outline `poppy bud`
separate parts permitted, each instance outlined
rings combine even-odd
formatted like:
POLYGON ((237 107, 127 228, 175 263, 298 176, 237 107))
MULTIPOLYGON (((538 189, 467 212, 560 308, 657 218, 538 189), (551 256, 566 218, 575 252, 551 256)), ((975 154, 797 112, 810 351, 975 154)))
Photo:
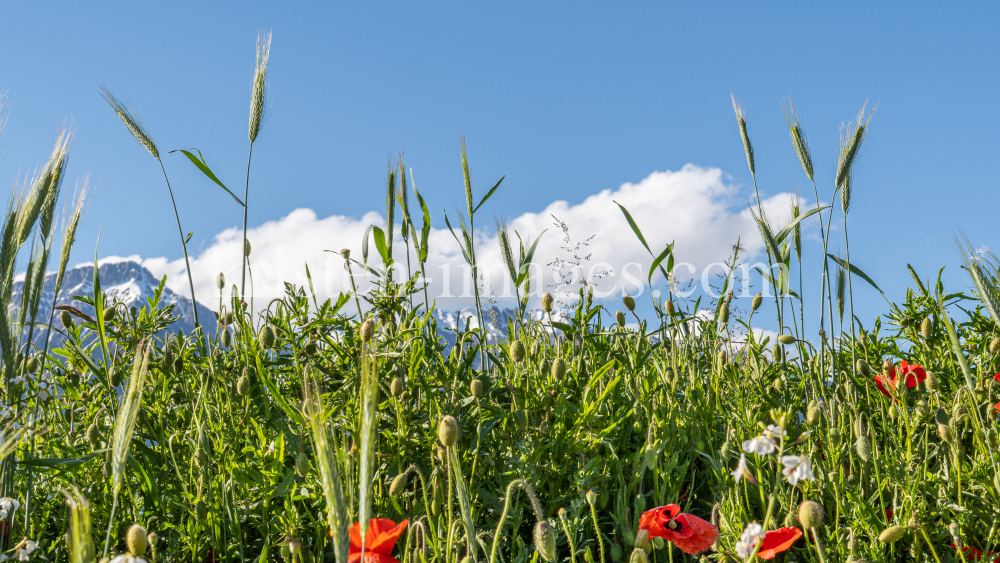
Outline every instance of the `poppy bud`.
POLYGON ((800 523, 799 518, 794 510, 789 510, 785 517, 783 521, 783 526, 788 527, 797 527, 800 523))
POLYGON ((220 290, 224 289, 225 285, 225 277, 224 275, 221 271, 217 276, 216 281, 216 285, 219 290, 220 290))
POLYGON ((798 510, 798 518, 804 527, 813 529, 822 527, 823 520, 825 515, 823 507, 815 501, 807 500, 800 504, 798 510))
POLYGON ((784 390, 784 383, 783 379, 779 377, 772 382, 772 389, 776 392, 781 394, 784 390))
POLYGON ((86 437, 94 449, 98 448, 100 444, 100 433, 96 423, 92 423, 87 429, 86 433, 86 437))
POLYGON ((610 552, 611 552, 611 558, 614 563, 620 563, 623 555, 621 547, 616 543, 612 544, 610 552))
POLYGON ((470 384, 470 392, 472 396, 476 398, 480 398, 484 395, 485 391, 485 387, 483 381, 479 379, 474 379, 470 384))
POLYGON ((625 322, 626 320, 625 315, 622 311, 618 310, 615 314, 615 318, 617 323, 620 327, 624 327, 625 326, 625 322))
POLYGON ((593 489, 589 489, 585 495, 585 499, 588 504, 592 506, 596 505, 598 495, 593 489))
POLYGON ((821 409, 818 402, 814 398, 810 403, 807 409, 806 419, 808 423, 813 424, 818 420, 821 414, 821 409))
POLYGON ((159 542, 159 536, 154 532, 150 532, 147 537, 148 544, 155 548, 159 542))
POLYGON ((761 293, 757 293, 754 297, 752 301, 751 308, 752 311, 756 311, 761 305, 763 300, 763 297, 761 293))
POLYGON ((772 349, 772 356, 775 363, 780 362, 782 358, 782 354, 783 350, 781 347, 780 343, 776 343, 772 349))
POLYGON ((522 432, 526 429, 527 425, 527 415, 525 411, 521 409, 516 409, 512 415, 513 421, 518 430, 522 432))
POLYGON ((951 442, 953 437, 950 427, 944 424, 939 423, 937 426, 938 434, 942 441, 949 443, 951 442))
POLYGON ((540 344, 537 340, 529 347, 529 357, 534 360, 538 355, 540 351, 540 344))
POLYGON ((535 547, 539 554, 545 561, 550 562, 554 561, 556 557, 556 533, 553 527, 545 520, 541 520, 536 523, 533 529, 533 542, 535 547))
POLYGON ((370 342, 374 335, 374 322, 372 318, 367 318, 362 324, 360 330, 360 336, 363 342, 370 342))
POLYGON ((997 354, 1000 350, 1000 337, 997 337, 990 341, 989 350, 991 354, 997 354))
POLYGON ((198 500, 195 506, 195 511, 196 517, 200 520, 204 520, 207 516, 208 511, 206 503, 202 500, 198 500))
POLYGON ((113 321, 116 316, 117 312, 117 308, 113 305, 112 306, 104 310, 104 319, 108 322, 113 321))
POLYGON ((862 376, 867 377, 871 375, 870 367, 868 365, 863 359, 858 359, 856 363, 856 369, 857 373, 861 374, 862 376))
POLYGON ((239 379, 237 383, 236 390, 239 395, 244 396, 249 392, 250 386, 250 382, 248 376, 244 374, 239 379))
POLYGON ((126 544, 129 552, 136 557, 142 557, 145 553, 147 546, 147 532, 140 524, 133 524, 129 529, 126 535, 126 544))
POLYGON ((69 329, 73 327, 74 323, 71 313, 67 310, 62 310, 60 313, 60 320, 65 329, 69 329))
POLYGON ((726 441, 722 446, 720 450, 721 457, 724 459, 727 459, 732 450, 732 446, 730 442, 726 441))
POLYGON ((304 350, 306 354, 311 356, 316 354, 317 350, 317 346, 315 342, 311 340, 309 340, 304 347, 304 350))
POLYGON ((524 360, 525 356, 525 348, 523 344, 518 340, 514 340, 510 345, 509 349, 509 353, 511 358, 514 362, 519 363, 524 360))
POLYGON ((109 381, 110 385, 114 388, 120 386, 122 378, 122 373, 114 369, 110 374, 109 381))
POLYGON ((893 363, 891 359, 887 358, 886 358, 883 363, 883 373, 888 373, 893 367, 893 363))
POLYGON ((917 403, 915 409, 915 414, 918 419, 922 419, 928 415, 930 408, 926 400, 921 399, 917 403))
POLYGON ((650 542, 650 538, 647 530, 641 529, 636 533, 633 547, 636 549, 640 549, 644 551, 649 551, 651 547, 650 542))
POLYGON ((950 420, 950 416, 948 414, 943 408, 939 408, 935 414, 935 421, 940 425, 945 425, 949 424, 950 420))
POLYGON ((727 324, 729 319, 730 312, 728 302, 722 308, 720 312, 720 320, 722 324, 727 324))
POLYGON ((457 421, 452 415, 446 415, 440 420, 438 428, 438 437, 442 445, 446 447, 451 447, 457 442, 460 434, 459 426, 457 421))
POLYGON ((926 371, 926 378, 924 382, 925 388, 929 391, 935 391, 938 387, 938 380, 936 376, 930 371, 926 371))
POLYGON ((262 328, 258 336, 258 342, 261 347, 265 349, 269 349, 274 346, 276 336, 273 328, 269 324, 265 324, 262 328))
POLYGON ((552 363, 551 373, 552 377, 557 380, 561 380, 565 375, 567 369, 565 361, 563 358, 558 358, 552 363))
POLYGON ((34 355, 28 359, 25 370, 26 369, 27 373, 31 374, 35 374, 38 370, 39 366, 39 361, 38 356, 34 355))
POLYGON ((783 334, 778 337, 778 341, 782 344, 789 345, 793 344, 796 340, 794 336, 787 334, 783 334))
POLYGON ((728 359, 727 352, 725 349, 723 349, 719 351, 718 356, 720 363, 724 365, 726 364, 728 359))
POLYGON ((672 300, 668 300, 665 305, 666 311, 669 316, 674 316, 676 312, 675 306, 673 301, 672 300))
POLYGON ((864 461, 870 460, 872 455, 872 446, 867 436, 862 436, 856 440, 856 450, 859 457, 864 461))
POLYGON ((251 251, 251 245, 249 241, 250 240, 245 240, 244 243, 244 254, 247 258, 250 255, 251 251))
POLYGON ((930 339, 932 330, 932 322, 930 317, 926 317, 921 323, 921 332, 925 340, 926 339, 930 339))
POLYGON ((648 558, 645 551, 641 549, 634 549, 630 558, 629 563, 648 563, 648 558))
POLYGON ((647 444, 644 454, 644 463, 646 468, 651 471, 655 469, 657 460, 657 447, 653 444, 647 444))
POLYGON ((391 381, 390 386, 390 393, 394 398, 398 399, 404 390, 404 382, 402 378, 397 376, 391 381))
POLYGON ((296 458, 296 472, 299 477, 305 477, 309 470, 309 462, 308 458, 305 453, 300 452, 296 458))
POLYGON ((551 313, 553 309, 554 298, 551 293, 545 292, 542 297, 541 300, 543 310, 547 313, 551 313))
POLYGON ((224 347, 230 347, 232 338, 231 332, 227 329, 223 328, 221 335, 221 342, 224 347))
POLYGON ((404 472, 395 477, 390 483, 389 492, 391 497, 398 499, 404 493, 408 483, 408 474, 404 472))
POLYGON ((901 539, 905 532, 905 528, 898 525, 894 525, 885 529, 879 534, 878 539, 884 543, 893 543, 901 539))
POLYGON ((623 303, 628 311, 633 312, 635 308, 635 303, 634 298, 630 295, 627 294, 623 296, 623 303))

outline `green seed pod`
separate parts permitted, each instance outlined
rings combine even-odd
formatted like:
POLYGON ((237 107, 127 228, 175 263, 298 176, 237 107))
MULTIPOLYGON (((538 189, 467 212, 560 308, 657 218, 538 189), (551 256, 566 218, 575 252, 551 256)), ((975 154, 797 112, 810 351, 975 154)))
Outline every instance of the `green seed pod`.
POLYGON ((206 503, 202 500, 198 500, 195 506, 195 512, 196 516, 199 520, 203 520, 207 517, 208 509, 206 503))
POLYGON ((783 521, 783 526, 788 527, 797 527, 800 523, 799 518, 794 510, 789 510, 786 514, 783 521))
POLYGON ((951 443, 953 438, 952 432, 949 426, 944 424, 938 424, 937 427, 938 434, 942 441, 947 443, 951 443))
POLYGON ((633 312, 635 308, 635 302, 634 298, 630 295, 627 294, 623 296, 623 303, 625 307, 628 311, 633 312))
POLYGON ((809 404, 806 414, 806 419, 809 424, 815 424, 819 419, 821 415, 822 411, 818 401, 814 399, 809 404))
POLYGON ((456 444, 460 436, 460 431, 458 422, 452 415, 446 415, 440 420, 438 428, 438 437, 441 443, 445 447, 450 447, 456 444))
POLYGON ((400 499, 408 485, 408 474, 404 472, 396 476, 390 483, 389 492, 390 496, 396 499, 400 499))
POLYGON ((155 548, 159 542, 159 536, 154 532, 148 533, 147 540, 149 545, 155 548))
POLYGON ((104 310, 104 318, 105 322, 110 322, 114 320, 117 315, 117 306, 112 306, 104 310))
POLYGON ((886 543, 893 543, 901 539, 906 531, 904 527, 897 525, 891 526, 883 530, 878 537, 879 541, 886 543))
POLYGON ((86 433, 86 437, 87 441, 91 444, 94 449, 97 449, 100 445, 100 432, 98 427, 96 423, 92 423, 87 429, 86 433))
POLYGON ((825 514, 823 507, 817 502, 810 500, 806 500, 799 505, 798 512, 798 518, 804 527, 812 529, 821 528, 825 514))
POLYGON ((245 240, 244 243, 244 254, 247 258, 250 255, 251 251, 251 245, 249 241, 250 240, 245 240))
POLYGON ((236 390, 239 395, 243 396, 247 395, 250 389, 250 381, 248 376, 244 374, 238 379, 237 383, 236 390))
POLYGON ((363 342, 370 342, 374 335, 375 327, 374 320, 368 317, 362 324, 360 328, 360 336, 363 342))
POLYGON ((594 506, 598 499, 598 493, 593 490, 594 489, 589 489, 585 495, 585 499, 589 506, 594 506))
POLYGON ((794 344, 796 340, 794 336, 787 334, 783 334, 778 336, 778 340, 781 344, 788 345, 794 344))
POLYGON ((485 386, 482 380, 477 378, 473 380, 470 384, 470 392, 472 396, 478 399, 483 397, 485 393, 485 386))
POLYGON ((126 535, 126 544, 129 552, 136 557, 141 557, 145 554, 147 547, 147 532, 140 524, 133 524, 129 529, 126 535))
POLYGON ((752 301, 751 308, 754 312, 761 306, 763 299, 762 293, 757 293, 754 297, 752 301))
POLYGON ((858 359, 856 363, 856 369, 857 373, 865 377, 869 377, 871 375, 871 371, 869 365, 862 359, 858 359))
POLYGON ((989 345, 989 350, 991 354, 995 354, 1000 353, 1000 337, 995 337, 997 338, 992 339, 989 345))
POLYGON ((309 471, 309 462, 308 458, 304 452, 299 452, 296 458, 296 472, 299 477, 304 477, 309 471))
POLYGON ((668 315, 672 317, 675 315, 676 311, 674 303, 672 300, 667 300, 665 304, 666 311, 668 315))
POLYGON ((565 361, 563 358, 558 358, 552 363, 551 373, 552 377, 558 381, 562 379, 565 375, 567 369, 565 361))
POLYGON ((862 436, 857 439, 855 446, 859 458, 866 462, 870 460, 872 455, 872 446, 867 436, 862 436))
POLYGON ((776 364, 781 361, 783 354, 783 350, 780 343, 776 343, 772 349, 772 353, 773 360, 776 364))
POLYGON ((37 355, 33 355, 27 360, 26 369, 27 373, 34 374, 38 371, 40 362, 37 355))
POLYGON ((527 427, 528 421, 526 412, 522 409, 516 409, 512 414, 512 418, 515 425, 520 432, 524 432, 527 427))
POLYGON ((629 563, 648 563, 648 558, 645 551, 641 549, 634 549, 630 558, 629 563))
POLYGON ((304 347, 304 350, 307 355, 312 356, 317 353, 317 345, 315 341, 309 340, 304 347))
POLYGON ((276 337, 274 330, 269 324, 265 324, 258 335, 258 342, 261 348, 268 349, 272 348, 274 346, 276 337))
POLYGON ((932 322, 930 317, 925 317, 921 323, 921 332, 925 340, 926 339, 930 339, 932 331, 932 322))
POLYGON ((625 325, 626 320, 625 315, 622 311, 618 310, 615 314, 615 318, 616 322, 620 327, 624 327, 625 325))
POLYGON ((539 554, 545 561, 550 562, 554 561, 556 557, 556 531, 547 521, 543 520, 537 522, 533 529, 533 542, 535 547, 539 554))
POLYGON ((394 398, 399 399, 405 389, 405 384, 403 378, 397 376, 391 381, 390 386, 390 393, 394 398))
POLYGON ((109 377, 109 382, 112 388, 116 388, 121 384, 122 378, 122 373, 116 370, 112 370, 109 377))
POLYGON ((509 354, 512 361, 519 363, 523 361, 525 357, 525 349, 523 344, 518 340, 514 340, 509 347, 509 354))
POLYGON ((230 347, 232 342, 232 336, 231 332, 227 329, 223 328, 221 334, 221 342, 224 347, 230 347))
POLYGON ((224 289, 225 285, 225 277, 224 273, 220 272, 217 276, 216 281, 216 287, 220 290, 224 289))
POLYGON ((67 310, 61 310, 60 315, 60 320, 62 325, 68 330, 74 326, 74 322, 71 313, 67 310))
POLYGON ((547 313, 551 313, 553 309, 554 297, 549 292, 545 292, 541 298, 541 302, 543 310, 547 313))

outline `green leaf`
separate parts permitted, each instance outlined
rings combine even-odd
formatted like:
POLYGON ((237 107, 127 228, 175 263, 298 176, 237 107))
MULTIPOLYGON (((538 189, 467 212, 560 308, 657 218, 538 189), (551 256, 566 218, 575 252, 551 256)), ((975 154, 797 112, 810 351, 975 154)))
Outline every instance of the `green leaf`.
POLYGON ((780 230, 774 237, 777 244, 781 244, 785 239, 801 221, 821 211, 829 208, 831 206, 826 206, 824 207, 818 207, 810 210, 800 215, 780 230))
POLYGON ((574 326, 556 321, 552 321, 550 325, 561 330, 565 333, 570 334, 575 332, 577 330, 574 326))
POLYGON ((170 151, 170 153, 177 152, 181 152, 200 170, 208 177, 233 197, 236 202, 245 208, 245 204, 230 190, 223 184, 209 168, 201 152, 194 147, 193 150, 198 152, 199 157, 195 157, 191 152, 181 149, 170 151))
MULTIPOLYGON (((649 269, 648 278, 648 282, 651 287, 651 280, 652 276, 663 260, 672 254, 672 248, 673 244, 670 244, 662 251, 660 255, 655 258, 649 269)), ((661 271, 666 279, 668 279, 667 271, 661 271)))
POLYGON ((502 176, 496 183, 492 188, 482 199, 477 206, 473 210, 473 214, 489 199, 498 188, 501 183, 506 176, 502 176))
POLYGON ((389 261, 387 245, 384 231, 377 226, 373 228, 375 244, 384 264, 388 265, 389 261))
POLYGON ((842 267, 850 271, 870 284, 874 288, 884 295, 884 293, 871 278, 857 267, 838 257, 831 254, 826 255, 842 267))
POLYGON ((538 244, 542 236, 548 229, 544 229, 530 246, 527 251, 523 251, 523 244, 522 246, 523 256, 519 268, 519 274, 517 280, 517 285, 520 285, 529 273, 529 268, 536 250, 538 244))
POLYGON ((640 241, 650 254, 652 255, 652 253, 649 246, 641 232, 638 226, 626 208, 617 202, 614 202, 618 205, 625 216, 632 230, 636 234, 640 241))
MULTIPOLYGON (((421 232, 418 259, 421 264, 426 262, 428 254, 428 243, 431 226, 430 214, 427 205, 413 183, 413 189, 423 214, 423 224, 421 232)), ((412 171, 411 173, 411 185, 412 183, 412 171)))

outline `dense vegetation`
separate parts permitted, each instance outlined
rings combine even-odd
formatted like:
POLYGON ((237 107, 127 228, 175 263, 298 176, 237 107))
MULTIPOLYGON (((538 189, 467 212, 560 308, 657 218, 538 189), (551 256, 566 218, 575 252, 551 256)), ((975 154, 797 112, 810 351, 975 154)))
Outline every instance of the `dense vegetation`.
MULTIPOLYGON (((6 556, 86 563, 119 553, 166 561, 357 561, 348 530, 355 521, 367 524, 366 561, 558 561, 595 563, 770 558, 807 561, 975 561, 1000 548, 998 450, 1000 296, 997 260, 962 244, 974 293, 953 292, 911 270, 915 286, 886 318, 864 327, 852 310, 852 280, 870 280, 846 258, 831 257, 805 279, 822 281, 820 337, 804 330, 803 301, 789 273, 802 260, 800 221, 815 214, 823 224, 824 254, 832 220, 849 213, 852 163, 869 125, 863 114, 846 129, 832 192, 840 207, 797 212, 791 224, 775 230, 758 206, 756 216, 775 275, 763 278, 771 297, 757 296, 739 309, 727 277, 720 300, 690 302, 672 292, 672 248, 648 251, 666 289, 652 303, 655 316, 626 329, 626 313, 593 301, 585 283, 570 307, 556 308, 550 295, 543 296, 544 319, 525 316, 534 245, 514 245, 501 222, 501 251, 518 292, 518 311, 497 343, 489 344, 478 294, 475 322, 455 332, 456 344, 446 346, 419 277, 427 252, 428 206, 414 189, 425 229, 418 231, 411 217, 403 163, 389 171, 386 230, 371 228, 378 257, 342 255, 353 276, 365 269, 379 280, 371 291, 319 302, 311 288, 288 285, 286 295, 255 311, 242 298, 250 293, 218 276, 218 321, 216 332, 162 336, 176 315, 156 299, 130 309, 104 296, 96 267, 92 294, 79 296, 80 306, 38 311, 41 283, 58 230, 56 212, 70 138, 62 134, 48 163, 11 201, 0 236, 0 323, 4 384, 0 540, 6 556), (773 305, 782 330, 775 340, 751 331, 755 313, 773 305), (23 303, 10 303, 14 267, 23 249, 30 248, 23 303), (31 333, 51 325, 68 337, 60 349, 33 349, 31 333), (401 212, 402 239, 392 233, 401 212)), ((477 210, 463 147, 466 207, 456 236, 476 277, 472 231, 477 210)), ((159 151, 136 113, 105 90, 106 98, 139 142, 159 161, 159 151)), ((268 44, 262 40, 252 100, 250 141, 260 129, 268 44)), ((79 196, 63 224, 58 276, 64 272, 84 199, 79 196)), ((813 181, 813 161, 794 111, 787 115, 792 141, 807 177, 813 181)), ((755 158, 740 107, 736 114, 752 175, 755 158)), ((200 156, 186 156, 227 192, 200 156)), ((641 229, 624 208, 622 218, 646 245, 641 229)), ((626 295, 621 307, 631 315, 636 303, 626 295)))

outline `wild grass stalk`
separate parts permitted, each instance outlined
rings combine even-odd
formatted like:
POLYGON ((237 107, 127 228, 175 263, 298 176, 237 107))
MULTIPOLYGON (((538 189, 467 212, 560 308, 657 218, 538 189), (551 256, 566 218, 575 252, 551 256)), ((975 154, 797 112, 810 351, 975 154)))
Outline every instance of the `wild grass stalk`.
POLYGON ((303 405, 303 413, 312 435, 315 452, 315 460, 320 470, 320 482, 326 502, 326 524, 329 530, 337 563, 347 563, 349 547, 349 518, 341 476, 340 462, 335 453, 337 446, 336 439, 331 431, 328 410, 324 403, 319 384, 309 373, 308 368, 304 375, 304 383, 305 399, 303 405))
POLYGON ((257 39, 255 66, 251 88, 251 98, 248 136, 250 143, 248 154, 245 191, 243 202, 243 249, 240 293, 243 297, 246 291, 245 286, 248 254, 245 250, 247 246, 247 231, 249 195, 249 178, 253 147, 267 112, 267 74, 271 42, 271 32, 259 31, 257 39))
POLYGON ((363 323, 362 333, 360 395, 359 430, 360 465, 359 478, 359 516, 361 539, 361 552, 363 558, 366 547, 366 538, 372 503, 371 493, 374 474, 374 466, 376 431, 376 422, 379 406, 379 391, 378 372, 375 356, 371 350, 374 332, 374 321, 369 318, 363 323))

